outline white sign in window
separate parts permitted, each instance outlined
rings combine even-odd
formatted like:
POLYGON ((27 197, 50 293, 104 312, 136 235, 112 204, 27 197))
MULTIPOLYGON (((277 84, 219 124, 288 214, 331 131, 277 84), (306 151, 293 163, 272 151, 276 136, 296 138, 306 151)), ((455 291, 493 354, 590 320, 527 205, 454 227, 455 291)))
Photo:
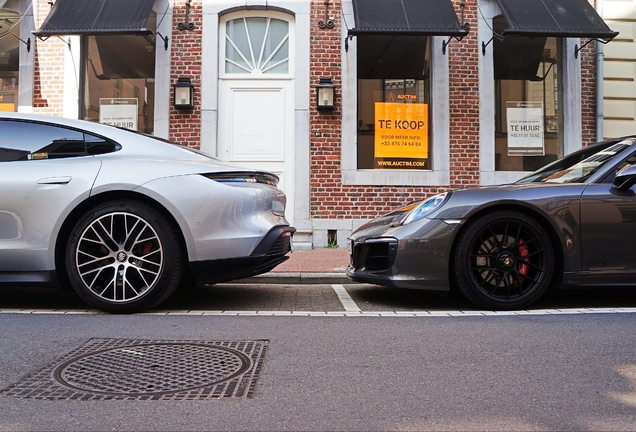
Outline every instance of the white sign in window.
POLYGON ((506 103, 508 156, 541 156, 545 155, 544 140, 543 107, 543 102, 520 102, 508 101, 506 103))
POLYGON ((100 108, 99 112, 100 116, 100 123, 112 125, 133 130, 137 130, 138 120, 138 98, 100 98, 100 108))

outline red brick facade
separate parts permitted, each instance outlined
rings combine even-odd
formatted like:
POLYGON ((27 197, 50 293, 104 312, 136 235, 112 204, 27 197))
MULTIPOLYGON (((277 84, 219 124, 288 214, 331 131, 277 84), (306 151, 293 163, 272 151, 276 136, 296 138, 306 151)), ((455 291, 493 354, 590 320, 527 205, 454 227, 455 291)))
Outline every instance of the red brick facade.
POLYGON ((183 111, 177 110, 173 107, 173 93, 170 99, 170 127, 169 136, 171 140, 194 147, 198 147, 201 140, 201 97, 197 90, 201 88, 201 62, 202 48, 201 44, 202 34, 202 0, 191 0, 188 21, 194 24, 193 30, 183 31, 178 30, 178 24, 185 22, 186 8, 186 0, 178 0, 173 2, 173 15, 171 49, 171 82, 175 83, 180 76, 190 78, 195 89, 194 110, 183 111))
MULTIPOLYGON (((45 40, 35 38, 32 44, 35 60, 34 73, 33 112, 38 113, 56 115, 62 115, 63 111, 65 50, 70 49, 64 38, 52 37, 45 40)), ((49 12, 51 7, 46 1, 34 2, 35 25, 38 29, 49 12)))

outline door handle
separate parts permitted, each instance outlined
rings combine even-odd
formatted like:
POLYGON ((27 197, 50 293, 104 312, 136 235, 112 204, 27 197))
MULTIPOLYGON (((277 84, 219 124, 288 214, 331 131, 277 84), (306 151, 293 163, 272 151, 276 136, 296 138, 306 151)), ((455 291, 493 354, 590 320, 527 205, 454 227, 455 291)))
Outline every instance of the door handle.
POLYGON ((39 184, 62 185, 67 184, 71 181, 72 177, 70 176, 63 176, 59 177, 51 177, 39 179, 36 183, 39 184))

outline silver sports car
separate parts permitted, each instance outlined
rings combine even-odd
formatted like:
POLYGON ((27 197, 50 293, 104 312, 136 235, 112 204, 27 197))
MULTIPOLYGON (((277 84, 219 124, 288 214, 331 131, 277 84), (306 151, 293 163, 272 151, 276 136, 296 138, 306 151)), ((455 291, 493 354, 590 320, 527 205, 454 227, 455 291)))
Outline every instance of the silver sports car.
POLYGON ((350 239, 351 261, 346 273, 352 280, 396 287, 445 291, 455 288, 478 306, 494 310, 522 309, 534 302, 551 286, 636 286, 636 136, 607 141, 586 147, 550 164, 513 184, 452 191, 407 205, 364 225, 354 232, 350 239))
POLYGON ((278 177, 268 172, 241 169, 194 150, 145 135, 96 123, 24 114, 2 113, 0 119, 0 283, 22 284, 49 283, 72 287, 89 305, 109 312, 130 313, 156 306, 170 295, 185 278, 200 284, 220 282, 267 272, 288 258, 294 229, 285 218, 286 196, 277 187, 278 177))

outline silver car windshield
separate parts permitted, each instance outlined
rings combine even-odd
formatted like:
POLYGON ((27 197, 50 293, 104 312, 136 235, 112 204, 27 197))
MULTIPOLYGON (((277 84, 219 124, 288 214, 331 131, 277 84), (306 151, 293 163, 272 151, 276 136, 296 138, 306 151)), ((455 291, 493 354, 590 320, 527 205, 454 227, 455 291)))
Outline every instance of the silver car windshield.
POLYGON ((633 145, 636 139, 630 138, 616 143, 591 147, 588 151, 583 150, 572 154, 556 161, 521 179, 515 183, 584 183, 604 165, 633 145))

